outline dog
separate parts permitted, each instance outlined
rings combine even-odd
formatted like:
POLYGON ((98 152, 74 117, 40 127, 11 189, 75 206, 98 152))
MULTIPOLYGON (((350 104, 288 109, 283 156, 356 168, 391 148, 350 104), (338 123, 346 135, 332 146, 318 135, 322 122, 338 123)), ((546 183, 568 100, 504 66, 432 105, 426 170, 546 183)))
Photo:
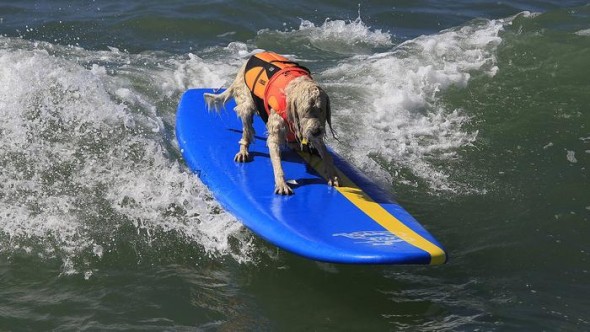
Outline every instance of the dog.
POLYGON ((219 110, 232 96, 236 102, 235 111, 243 123, 243 132, 239 145, 239 150, 233 159, 237 162, 246 162, 250 160, 249 147, 254 138, 253 117, 256 113, 265 121, 268 133, 267 143, 274 174, 275 186, 274 193, 281 195, 292 195, 293 191, 285 180, 280 157, 280 145, 286 143, 293 147, 302 148, 306 145, 311 145, 319 154, 325 165, 324 174, 330 186, 340 186, 333 160, 324 143, 327 123, 333 136, 336 137, 332 128, 330 102, 328 95, 311 77, 309 70, 282 56, 272 52, 261 52, 254 55, 242 66, 232 84, 221 94, 203 94, 209 109, 219 110))

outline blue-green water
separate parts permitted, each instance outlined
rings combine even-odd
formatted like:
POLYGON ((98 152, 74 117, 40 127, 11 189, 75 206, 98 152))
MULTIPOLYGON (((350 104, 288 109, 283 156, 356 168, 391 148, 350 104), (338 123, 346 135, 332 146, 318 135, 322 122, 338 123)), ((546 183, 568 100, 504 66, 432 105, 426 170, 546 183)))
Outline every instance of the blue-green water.
POLYGON ((585 1, 399 1, 323 2, 211 1, 176 1, 34 1, 0 2, 0 210, 0 330, 244 330, 473 331, 581 331, 590 329, 590 270, 588 237, 590 226, 590 7, 585 1), (244 60, 257 49, 273 50, 291 56, 310 68, 332 98, 334 124, 341 140, 328 143, 391 192, 451 253, 445 266, 347 266, 318 263, 283 252, 256 237, 217 205, 201 182, 186 169, 174 138, 175 107, 180 94, 189 87, 226 87, 244 60))

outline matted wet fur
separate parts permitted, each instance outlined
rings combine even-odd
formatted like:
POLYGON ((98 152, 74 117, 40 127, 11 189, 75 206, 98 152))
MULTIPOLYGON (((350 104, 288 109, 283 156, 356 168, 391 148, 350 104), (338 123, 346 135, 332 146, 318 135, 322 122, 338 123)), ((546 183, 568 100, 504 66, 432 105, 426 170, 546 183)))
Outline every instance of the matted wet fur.
MULTIPOLYGON (((325 145, 324 140, 326 132, 326 122, 331 130, 331 114, 329 98, 325 92, 309 76, 301 76, 290 82, 285 89, 287 105, 287 118, 291 125, 299 142, 308 141, 319 153, 325 164, 324 174, 328 180, 329 185, 338 186, 338 180, 332 158, 325 145)), ((250 91, 244 81, 245 63, 229 88, 220 94, 204 94, 208 107, 217 111, 233 96, 237 104, 234 109, 242 121, 243 127, 243 134, 239 144, 239 150, 234 159, 238 162, 246 162, 250 160, 249 147, 254 138, 253 117, 256 113, 256 107, 250 91)), ((271 108, 267 124, 268 136, 267 143, 273 168, 276 194, 287 195, 293 194, 292 188, 286 183, 280 157, 280 145, 285 144, 289 126, 277 112, 271 108)))

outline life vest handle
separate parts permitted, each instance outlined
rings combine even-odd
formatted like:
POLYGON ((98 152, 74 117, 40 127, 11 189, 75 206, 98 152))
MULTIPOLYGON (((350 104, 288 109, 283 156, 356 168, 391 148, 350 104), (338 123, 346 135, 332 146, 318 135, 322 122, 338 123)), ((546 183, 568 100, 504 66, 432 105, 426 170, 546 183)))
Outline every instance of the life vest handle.
POLYGON ((274 64, 275 63, 288 64, 292 64, 296 67, 286 67, 280 70, 282 71, 288 68, 298 68, 302 69, 308 73, 311 77, 311 71, 306 67, 302 66, 298 63, 293 61, 283 60, 272 60, 268 63, 274 64))

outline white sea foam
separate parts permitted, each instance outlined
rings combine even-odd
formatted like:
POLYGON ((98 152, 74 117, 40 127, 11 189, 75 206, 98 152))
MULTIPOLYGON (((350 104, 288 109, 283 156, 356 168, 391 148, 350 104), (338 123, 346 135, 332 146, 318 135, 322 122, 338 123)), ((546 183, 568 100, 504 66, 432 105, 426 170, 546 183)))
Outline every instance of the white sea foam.
POLYGON ((364 23, 360 16, 353 21, 341 20, 333 20, 327 19, 319 26, 308 20, 302 19, 299 27, 295 29, 284 31, 273 31, 265 29, 258 32, 258 43, 264 47, 268 41, 277 38, 281 40, 281 44, 291 44, 296 48, 302 45, 309 45, 320 50, 330 52, 348 55, 357 54, 369 54, 373 53, 375 49, 382 49, 391 47, 394 43, 392 40, 392 35, 379 29, 372 29, 364 23))
POLYGON ((393 45, 390 33, 377 29, 371 30, 359 17, 353 21, 335 20, 325 20, 323 24, 319 27, 307 20, 302 20, 298 31, 308 33, 311 44, 323 50, 338 51, 345 54, 353 52, 350 51, 359 51, 357 46, 364 47, 388 47, 393 45))
MULTIPOLYGON (((463 109, 447 109, 440 102, 440 93, 451 86, 465 87, 474 73, 493 75, 497 72, 495 49, 501 41, 499 34, 504 25, 504 21, 479 21, 463 27, 443 31, 434 35, 424 36, 402 43, 390 52, 367 56, 356 56, 323 73, 321 80, 329 83, 337 98, 347 100, 346 94, 353 94, 356 101, 348 104, 336 101, 343 123, 353 123, 353 134, 342 139, 354 150, 352 155, 363 168, 373 170, 380 168, 375 161, 384 160, 386 164, 409 169, 414 175, 428 183, 433 190, 446 190, 455 191, 463 186, 450 180, 448 172, 436 166, 439 161, 453 159, 462 148, 472 145, 478 135, 476 130, 470 131, 463 129, 470 119, 463 109)), ((340 131, 351 131, 349 127, 340 131)))
POLYGON ((164 123, 173 124, 175 104, 169 105, 171 109, 158 109, 158 103, 171 97, 176 101, 179 93, 189 87, 223 85, 226 79, 224 69, 234 71, 234 65, 208 64, 193 54, 186 58, 148 54, 132 55, 116 50, 94 52, 42 43, 31 43, 18 39, 2 38, 0 52, 0 115, 4 119, 0 124, 0 239, 0 251, 5 253, 28 248, 36 255, 63 259, 63 274, 77 273, 76 256, 86 253, 100 258, 112 249, 120 230, 130 227, 135 228, 139 237, 150 241, 156 232, 174 233, 197 246, 210 255, 232 255, 239 261, 250 261, 252 241, 239 223, 222 211, 196 177, 179 164, 170 154, 164 123))
POLYGON ((575 156, 575 151, 570 150, 566 150, 566 159, 571 163, 576 163, 578 162, 576 157, 575 156))
POLYGON ((574 33, 577 35, 580 36, 590 36, 590 29, 582 29, 584 30, 580 30, 574 33))

